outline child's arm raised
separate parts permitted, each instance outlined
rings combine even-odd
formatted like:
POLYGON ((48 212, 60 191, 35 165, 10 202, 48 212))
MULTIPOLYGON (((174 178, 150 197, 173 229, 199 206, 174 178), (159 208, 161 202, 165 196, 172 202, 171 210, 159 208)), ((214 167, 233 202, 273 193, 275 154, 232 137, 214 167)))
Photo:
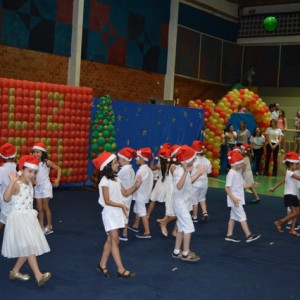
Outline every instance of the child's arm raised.
POLYGON ((19 178, 18 174, 16 173, 11 173, 10 175, 9 173, 10 182, 5 191, 3 195, 3 198, 5 202, 9 202, 11 199, 12 195, 15 195, 19 193, 20 189, 19 185, 17 184, 15 184, 19 178))

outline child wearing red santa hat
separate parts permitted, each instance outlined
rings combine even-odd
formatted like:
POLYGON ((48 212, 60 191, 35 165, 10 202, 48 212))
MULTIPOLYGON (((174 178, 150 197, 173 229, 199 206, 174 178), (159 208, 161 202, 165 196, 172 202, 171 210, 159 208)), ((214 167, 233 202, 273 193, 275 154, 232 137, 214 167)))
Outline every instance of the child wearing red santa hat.
POLYGON ((226 177, 226 181, 225 190, 227 194, 227 206, 231 208, 230 214, 230 218, 228 224, 227 234, 225 237, 225 241, 238 242, 242 241, 237 237, 233 235, 234 226, 236 221, 240 223, 243 230, 245 234, 247 243, 254 241, 260 238, 260 235, 256 235, 252 234, 248 226, 246 214, 244 210, 243 205, 245 205, 245 196, 244 189, 247 188, 256 186, 260 185, 256 182, 247 185, 243 178, 242 173, 244 166, 244 156, 239 152, 233 150, 227 153, 229 163, 231 167, 226 177))
POLYGON ((121 257, 119 247, 119 229, 124 228, 125 226, 125 219, 128 218, 128 209, 124 202, 124 197, 126 197, 133 193, 140 186, 141 180, 138 176, 135 182, 129 189, 125 189, 117 175, 118 171, 118 164, 116 155, 105 151, 92 161, 96 168, 100 170, 99 195, 99 204, 103 207, 102 214, 102 218, 107 237, 105 244, 103 248, 104 249, 97 269, 104 277, 112 277, 107 267, 107 262, 111 253, 112 255, 118 270, 117 277, 124 278, 129 278, 135 276, 135 273, 124 268, 121 257))
POLYGON ((284 191, 284 204, 286 208, 290 210, 287 216, 279 220, 274 222, 275 225, 279 233, 283 233, 282 225, 287 222, 291 220, 292 221, 289 233, 294 236, 300 236, 300 233, 296 232, 295 227, 298 219, 299 213, 299 209, 298 190, 300 186, 300 176, 296 173, 299 169, 300 159, 300 155, 295 152, 289 152, 285 154, 284 161, 287 169, 285 178, 279 182, 273 187, 268 190, 272 192, 278 187, 285 182, 284 191))
POLYGON ((11 208, 11 203, 3 200, 3 194, 6 189, 9 183, 9 174, 16 171, 16 166, 17 166, 15 162, 16 150, 15 146, 9 143, 4 143, 0 148, 0 156, 3 160, 4 162, 2 166, 0 168, 0 211, 1 209, 0 216, 0 230, 3 228, 6 222, 7 216, 9 215, 11 208))
POLYGON ((32 154, 38 158, 39 162, 39 169, 37 173, 36 178, 34 190, 34 198, 36 199, 38 214, 39 221, 45 235, 53 233, 52 217, 52 213, 49 204, 50 199, 53 198, 53 187, 58 187, 60 181, 61 173, 61 168, 51 161, 48 158, 47 150, 45 144, 40 141, 35 143, 32 149, 32 154), (51 168, 57 170, 57 177, 51 185, 49 174, 51 168), (48 225, 44 226, 44 219, 46 217, 47 224, 48 225))
POLYGON ((173 258, 180 259, 184 261, 195 262, 201 258, 198 255, 190 251, 191 234, 195 231, 190 212, 192 205, 191 197, 192 195, 192 182, 196 180, 201 175, 200 170, 191 177, 190 172, 192 169, 196 154, 195 150, 185 144, 177 150, 176 157, 180 165, 175 166, 170 170, 173 177, 173 207, 176 218, 177 230, 175 245, 172 255, 173 258))
POLYGON ((18 174, 16 171, 9 174, 10 181, 3 195, 4 201, 11 202, 11 211, 7 218, 4 234, 2 248, 2 255, 8 258, 17 258, 17 262, 9 274, 9 279, 14 280, 29 281, 30 275, 20 273, 21 268, 27 260, 35 276, 36 280, 38 286, 44 285, 51 277, 51 272, 41 273, 38 264, 36 256, 41 255, 50 251, 49 246, 37 219, 37 211, 33 209, 33 191, 32 182, 36 175, 39 165, 38 159, 33 155, 27 155, 20 158, 18 165, 18 174))
POLYGON ((133 195, 133 200, 135 200, 134 211, 135 215, 135 219, 133 225, 128 227, 132 231, 136 232, 136 237, 144 239, 152 238, 151 237, 149 222, 149 219, 147 215, 146 205, 149 201, 151 192, 153 185, 153 174, 151 170, 147 164, 152 154, 151 148, 147 147, 137 150, 136 155, 136 162, 139 167, 138 171, 135 175, 141 177, 142 181, 141 185, 138 189, 133 195), (144 233, 139 233, 139 228, 138 230, 139 224, 140 219, 141 217, 144 229, 144 233))
POLYGON ((211 163, 206 157, 202 155, 205 148, 204 144, 200 141, 194 140, 191 146, 196 152, 196 158, 193 164, 193 168, 191 173, 192 177, 201 168, 201 175, 193 182, 192 187, 193 211, 192 218, 193 222, 198 223, 198 207, 200 203, 200 205, 202 212, 202 220, 206 222, 209 218, 206 201, 206 196, 208 188, 208 174, 210 174, 212 170, 211 163))
MULTIPOLYGON (((118 162, 121 167, 118 173, 118 177, 121 181, 121 182, 125 189, 127 189, 131 187, 134 183, 135 179, 135 173, 134 171, 131 163, 133 156, 135 156, 136 152, 135 150, 129 147, 125 147, 119 151, 117 155, 118 159, 118 162)), ((119 239, 123 241, 128 241, 128 223, 130 210, 132 199, 132 195, 128 195, 130 196, 124 198, 124 202, 128 209, 128 216, 125 221, 125 226, 122 230, 122 232, 120 235, 119 239)))

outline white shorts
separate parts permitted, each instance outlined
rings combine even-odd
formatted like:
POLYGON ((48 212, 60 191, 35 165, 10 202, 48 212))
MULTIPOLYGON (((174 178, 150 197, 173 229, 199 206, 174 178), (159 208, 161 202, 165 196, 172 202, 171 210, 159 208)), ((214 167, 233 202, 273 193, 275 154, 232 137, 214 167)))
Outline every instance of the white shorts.
POLYGON ((132 196, 131 196, 127 198, 124 198, 124 203, 128 209, 127 214, 128 217, 125 216, 125 224, 128 224, 128 220, 131 206, 132 200, 132 196))
POLYGON ((146 216, 147 212, 146 208, 146 204, 143 202, 139 202, 136 200, 135 199, 135 204, 133 209, 134 213, 138 215, 139 217, 143 217, 146 216))
POLYGON ((177 218, 177 222, 178 232, 189 233, 191 233, 195 231, 195 229, 191 216, 189 212, 188 204, 184 203, 185 202, 179 199, 176 200, 174 199, 173 207, 175 215, 177 218))
POLYGON ((34 198, 38 199, 49 198, 53 198, 53 188, 51 182, 47 182, 49 183, 38 185, 37 184, 34 188, 34 198))
POLYGON ((231 219, 239 222, 246 221, 247 219, 246 214, 242 205, 238 205, 240 206, 235 206, 231 207, 230 218, 231 219))
POLYGON ((208 188, 203 188, 193 187, 192 190, 192 195, 193 205, 195 205, 199 203, 199 202, 203 202, 206 201, 206 196, 208 188))

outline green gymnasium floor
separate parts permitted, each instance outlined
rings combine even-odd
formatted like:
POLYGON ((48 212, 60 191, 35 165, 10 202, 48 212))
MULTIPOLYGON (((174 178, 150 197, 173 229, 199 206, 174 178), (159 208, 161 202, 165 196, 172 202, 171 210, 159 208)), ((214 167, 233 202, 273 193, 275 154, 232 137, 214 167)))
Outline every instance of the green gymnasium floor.
MULTIPOLYGON (((271 177, 259 176, 254 176, 255 181, 260 183, 260 187, 256 187, 256 189, 259 195, 263 195, 283 197, 283 191, 284 185, 282 185, 276 189, 273 193, 269 192, 268 191, 269 188, 273 186, 283 178, 283 175, 279 175, 279 176, 275 178, 271 177)), ((225 187, 226 175, 220 175, 216 178, 209 177, 209 187, 221 188, 224 189, 225 187)))

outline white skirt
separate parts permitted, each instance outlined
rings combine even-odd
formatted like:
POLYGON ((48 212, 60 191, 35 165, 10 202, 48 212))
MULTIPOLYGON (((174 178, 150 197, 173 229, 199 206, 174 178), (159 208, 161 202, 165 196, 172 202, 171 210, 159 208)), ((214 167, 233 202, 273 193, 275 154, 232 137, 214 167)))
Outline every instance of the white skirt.
POLYGON ((12 211, 7 218, 4 234, 2 248, 2 255, 5 257, 10 258, 27 257, 33 255, 38 256, 50 251, 50 248, 48 243, 41 228, 37 218, 37 211, 33 209, 30 209, 22 211, 12 211))

